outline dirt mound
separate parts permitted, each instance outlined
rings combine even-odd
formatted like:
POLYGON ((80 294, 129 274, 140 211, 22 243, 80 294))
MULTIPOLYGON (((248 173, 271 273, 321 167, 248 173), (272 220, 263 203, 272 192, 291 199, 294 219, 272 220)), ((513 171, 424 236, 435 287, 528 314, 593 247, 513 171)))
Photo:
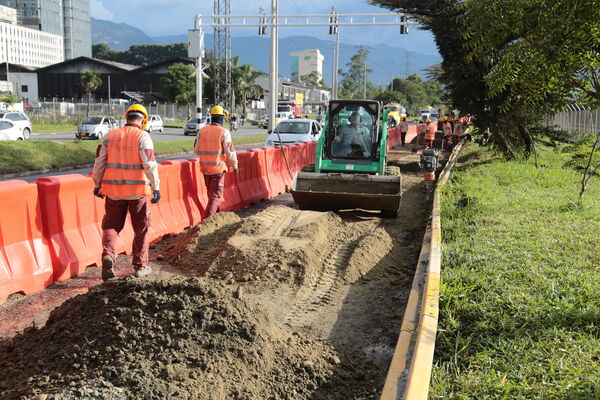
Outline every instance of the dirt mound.
POLYGON ((218 214, 218 218, 211 218, 184 233, 167 245, 165 252, 167 259, 177 267, 230 282, 261 281, 275 284, 282 282, 308 287, 318 281, 325 268, 334 269, 333 274, 342 276, 348 283, 352 283, 368 272, 392 247, 392 240, 382 227, 373 228, 372 223, 365 224, 344 222, 336 213, 326 212, 302 211, 284 206, 271 207, 243 220, 231 213, 218 214))
POLYGON ((328 344, 284 331, 273 325, 262 311, 219 283, 201 278, 174 278, 167 280, 142 280, 128 279, 107 283, 68 301, 53 311, 45 327, 38 329, 31 328, 7 342, 0 344, 0 399, 15 399, 42 394, 39 398, 56 399, 271 399, 351 399, 373 398, 383 371, 364 361, 358 354, 339 354, 328 344))

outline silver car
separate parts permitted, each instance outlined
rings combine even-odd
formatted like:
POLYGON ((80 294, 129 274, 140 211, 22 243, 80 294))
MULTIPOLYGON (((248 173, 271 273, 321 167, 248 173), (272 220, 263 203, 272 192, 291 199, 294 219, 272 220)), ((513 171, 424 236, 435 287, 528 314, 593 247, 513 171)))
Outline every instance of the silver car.
POLYGON ((77 139, 100 139, 110 131, 119 127, 117 121, 114 117, 104 116, 88 116, 82 123, 78 125, 75 135, 77 139))
POLYGON ((191 117, 186 123, 183 129, 184 136, 185 135, 197 135, 199 129, 209 124, 210 124, 210 117, 207 117, 200 122, 198 125, 198 121, 197 117, 191 117))
POLYGON ((164 125, 162 120, 160 116, 158 115, 149 115, 149 118, 148 123, 145 130, 151 133, 154 131, 158 131, 162 133, 164 130, 164 125))
POLYGON ((20 112, 12 112, 0 111, 0 119, 6 119, 11 121, 15 127, 19 129, 24 139, 28 139, 32 131, 32 126, 31 122, 28 117, 24 113, 20 112))

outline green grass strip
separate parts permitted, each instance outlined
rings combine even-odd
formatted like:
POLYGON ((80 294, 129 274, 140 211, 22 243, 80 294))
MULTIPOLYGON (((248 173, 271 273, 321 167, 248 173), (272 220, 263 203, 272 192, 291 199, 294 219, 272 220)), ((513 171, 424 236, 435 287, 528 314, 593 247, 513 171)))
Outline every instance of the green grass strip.
POLYGON ((567 160, 554 149, 540 149, 539 170, 530 162, 507 162, 493 158, 492 154, 472 145, 461 158, 463 164, 455 171, 452 181, 442 191, 442 216, 443 254, 440 319, 430 399, 600 399, 600 183, 597 178, 591 183, 583 203, 576 202, 581 177, 574 171, 563 166, 567 160))
MULTIPOLYGON (((16 173, 46 169, 50 169, 94 163, 95 152, 99 142, 95 141, 73 141, 67 142, 45 141, 0 141, 0 174, 16 173)), ((156 156, 182 152, 191 152, 193 148, 193 140, 185 140, 154 143, 156 156)), ((254 135, 234 138, 233 141, 236 146, 265 142, 267 134, 254 135)))

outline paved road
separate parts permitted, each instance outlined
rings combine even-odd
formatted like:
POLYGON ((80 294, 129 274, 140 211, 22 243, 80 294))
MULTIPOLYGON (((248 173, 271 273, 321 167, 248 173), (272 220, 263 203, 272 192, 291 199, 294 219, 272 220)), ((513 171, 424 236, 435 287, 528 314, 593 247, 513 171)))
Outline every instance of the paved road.
MULTIPOLYGON (((152 137, 155 142, 165 142, 179 140, 187 140, 194 141, 194 136, 187 136, 183 135, 183 128, 165 128, 163 133, 155 132, 151 133, 152 137)), ((70 141, 75 139, 74 133, 59 133, 57 134, 33 134, 30 136, 30 140, 45 140, 66 141, 70 141)), ((266 133, 266 129, 260 129, 257 127, 243 127, 232 133, 234 137, 240 137, 266 133)))

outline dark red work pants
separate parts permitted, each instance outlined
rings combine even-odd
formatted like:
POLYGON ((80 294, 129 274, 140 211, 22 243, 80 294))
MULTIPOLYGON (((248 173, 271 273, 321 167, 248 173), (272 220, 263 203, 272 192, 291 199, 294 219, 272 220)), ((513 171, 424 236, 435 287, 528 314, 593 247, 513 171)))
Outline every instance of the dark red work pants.
POLYGON ((405 143, 407 132, 401 132, 401 136, 400 134, 401 140, 401 144, 404 148, 405 144, 405 143))
POLYGON ((136 200, 113 200, 107 197, 105 204, 105 215, 102 222, 103 235, 102 233, 103 257, 108 256, 115 260, 116 256, 116 249, 119 232, 123 229, 126 220, 127 212, 129 212, 134 232, 133 248, 132 251, 133 259, 132 264, 142 266, 148 265, 149 246, 148 233, 150 221, 147 201, 146 197, 136 200))
POLYGON ((203 218, 206 218, 220 211, 220 205, 222 198, 224 183, 225 172, 220 172, 222 173, 208 175, 204 173, 204 179, 208 197, 208 202, 204 214, 203 218))

